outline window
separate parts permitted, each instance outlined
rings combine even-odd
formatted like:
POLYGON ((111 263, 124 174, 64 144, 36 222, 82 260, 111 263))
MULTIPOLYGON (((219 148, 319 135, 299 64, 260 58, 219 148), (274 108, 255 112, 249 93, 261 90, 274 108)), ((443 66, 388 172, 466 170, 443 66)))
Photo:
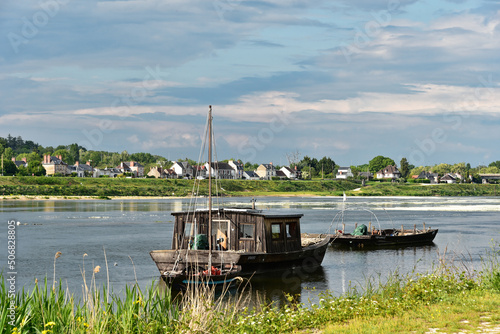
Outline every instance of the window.
POLYGON ((194 224, 190 222, 187 222, 185 225, 184 233, 184 237, 189 238, 189 237, 193 237, 195 233, 194 232, 194 224))
POLYGON ((239 229, 239 238, 242 239, 254 239, 255 231, 255 226, 252 224, 240 224, 239 229))
POLYGON ((270 226, 272 227, 271 229, 272 235, 272 239, 279 239, 281 238, 281 234, 282 224, 280 223, 274 223, 270 226))
POLYGON ((286 223, 286 234, 287 238, 295 238, 297 235, 296 226, 297 226, 295 222, 291 223, 286 223))

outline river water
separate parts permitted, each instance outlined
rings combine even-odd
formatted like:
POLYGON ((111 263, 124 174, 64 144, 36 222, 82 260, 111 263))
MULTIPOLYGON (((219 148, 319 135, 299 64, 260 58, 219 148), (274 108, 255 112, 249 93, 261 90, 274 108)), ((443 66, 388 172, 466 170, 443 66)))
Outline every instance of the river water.
MULTIPOLYGON (((500 198, 481 197, 349 197, 345 203, 340 197, 263 197, 257 198, 257 209, 304 213, 301 223, 301 232, 324 233, 341 227, 333 219, 344 207, 346 230, 354 229, 349 224, 371 222, 384 228, 405 226, 405 228, 421 227, 423 222, 439 231, 432 245, 380 250, 340 250, 329 247, 321 268, 313 272, 283 273, 252 279, 253 292, 259 297, 281 302, 284 292, 301 295, 301 301, 315 300, 322 291, 329 290, 338 295, 344 292, 352 285, 363 287, 368 279, 384 281, 390 273, 426 272, 444 257, 467 266, 468 270, 482 270, 481 260, 492 245, 500 243, 500 198)), ((51 286, 54 275, 54 257, 57 252, 62 252, 55 262, 55 279, 73 294, 81 295, 84 269, 88 282, 95 267, 100 265, 100 272, 95 274, 97 287, 109 283, 115 293, 121 293, 126 285, 137 282, 143 288, 151 287, 153 280, 159 281, 159 273, 148 252, 155 249, 169 249, 171 241, 173 222, 170 212, 188 209, 189 199, 136 199, 130 200, 56 200, 0 201, 2 224, 0 247, 1 266, 4 276, 11 271, 7 266, 7 248, 8 222, 15 220, 15 262, 16 289, 32 289, 36 278, 41 282, 46 276, 51 286)), ((225 206, 249 207, 251 198, 225 198, 225 206)))

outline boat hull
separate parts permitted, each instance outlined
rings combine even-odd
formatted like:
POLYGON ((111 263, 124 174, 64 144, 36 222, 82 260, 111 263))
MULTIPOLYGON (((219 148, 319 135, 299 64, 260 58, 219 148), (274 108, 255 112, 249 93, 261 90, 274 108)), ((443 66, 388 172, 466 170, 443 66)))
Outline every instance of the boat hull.
POLYGON ((432 243, 439 229, 432 229, 427 231, 418 233, 410 233, 402 235, 393 235, 389 234, 383 235, 366 235, 356 236, 349 234, 340 234, 333 237, 332 242, 332 246, 349 247, 357 247, 361 248, 368 247, 377 247, 400 246, 406 246, 430 244, 432 243))
POLYGON ((205 283, 212 285, 217 285, 231 283, 238 277, 250 277, 276 271, 293 270, 300 268, 312 268, 320 266, 331 238, 328 236, 319 242, 296 251, 289 252, 271 253, 223 251, 211 251, 211 265, 221 270, 221 275, 214 275, 207 273, 210 253, 205 250, 153 250, 150 254, 164 280, 173 287, 182 288, 187 285, 205 283))

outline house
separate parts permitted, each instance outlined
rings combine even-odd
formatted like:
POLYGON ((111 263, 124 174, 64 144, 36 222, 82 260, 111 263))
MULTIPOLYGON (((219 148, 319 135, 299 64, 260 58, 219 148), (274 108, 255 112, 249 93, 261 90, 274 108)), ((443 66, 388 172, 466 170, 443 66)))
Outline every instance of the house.
POLYGON ((433 173, 426 171, 422 171, 416 178, 416 180, 420 180, 425 179, 430 180, 431 183, 438 183, 438 181, 439 177, 437 173, 433 173))
POLYGON ((174 162, 172 168, 176 174, 178 178, 192 178, 194 174, 193 167, 186 161, 182 162, 174 162))
POLYGON ((268 164, 262 164, 257 168, 256 173, 259 177, 260 179, 269 180, 276 176, 276 170, 271 162, 268 164))
POLYGON ((362 178, 369 180, 373 179, 373 174, 370 172, 359 172, 359 177, 362 178))
POLYGON ((346 179, 354 176, 350 167, 339 167, 339 168, 336 175, 336 179, 346 179))
POLYGON ((233 168, 227 163, 221 162, 212 162, 211 166, 207 163, 203 166, 206 168, 207 174, 210 173, 212 177, 215 177, 219 179, 234 179, 235 177, 235 172, 233 168))
POLYGON ((44 155, 42 165, 45 169, 46 171, 46 175, 52 175, 59 174, 66 175, 70 174, 70 173, 68 169, 68 165, 62 160, 62 156, 61 155, 57 156, 53 156, 46 154, 48 155, 44 155))
POLYGON ((276 176, 274 177, 278 177, 280 180, 284 180, 288 178, 284 172, 280 170, 277 170, 276 172, 276 176))
POLYGON ((86 164, 80 164, 77 160, 73 166, 68 166, 68 168, 69 174, 73 173, 77 173, 77 176, 80 177, 91 176, 93 173, 93 168, 90 164, 90 160, 89 162, 88 160, 86 164))
POLYGON ((401 177, 401 174, 397 167, 393 165, 389 165, 383 169, 379 170, 376 174, 377 179, 397 179, 401 177))
POLYGON ((12 160, 18 169, 21 166, 28 167, 27 158, 25 157, 22 158, 22 160, 16 160, 15 157, 12 157, 12 160))
POLYGON ((296 179, 298 178, 297 167, 296 165, 294 169, 293 169, 289 167, 285 166, 281 168, 280 171, 284 173, 288 179, 296 179))
POLYGON ((234 178, 237 179, 242 179, 243 177, 244 167, 241 161, 235 161, 231 160, 227 163, 233 168, 234 172, 234 178))
POLYGON ((199 179, 205 179, 207 176, 207 171, 205 166, 203 165, 199 166, 193 166, 193 177, 199 179))
POLYGON ((151 177, 152 176, 156 178, 167 178, 168 173, 166 173, 165 169, 161 167, 157 166, 155 166, 151 168, 147 175, 151 177))
POLYGON ((460 174, 456 173, 447 173, 442 177, 440 178, 440 182, 445 183, 454 183, 459 182, 462 180, 462 176, 460 174))
POLYGON ((143 177, 144 175, 144 167, 143 165, 139 163, 134 161, 130 161, 129 163, 129 167, 132 173, 137 177, 143 177))
POLYGON ((253 171, 244 171, 243 174, 243 178, 247 180, 259 180, 259 175, 253 171))
POLYGON ((105 176, 114 178, 123 173, 122 170, 121 170, 117 168, 107 168, 101 169, 95 168, 93 172, 93 177, 97 178, 98 177, 105 176))

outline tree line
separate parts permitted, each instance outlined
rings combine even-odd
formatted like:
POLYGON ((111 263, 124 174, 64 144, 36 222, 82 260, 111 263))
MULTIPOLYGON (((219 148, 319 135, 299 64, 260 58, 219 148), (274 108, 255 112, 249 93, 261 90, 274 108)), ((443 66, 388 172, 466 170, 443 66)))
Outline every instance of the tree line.
MULTIPOLYGON (((81 163, 90 162, 93 167, 101 168, 118 166, 123 161, 136 161, 144 165, 146 174, 152 166, 159 166, 165 168, 172 167, 172 162, 162 156, 143 152, 129 154, 127 151, 119 152, 97 151, 89 150, 75 143, 68 145, 60 145, 56 147, 49 146, 45 147, 30 140, 23 140, 20 136, 14 137, 9 134, 6 138, 0 137, 0 153, 3 158, 4 175, 44 175, 43 169, 41 165, 44 155, 61 156, 63 161, 72 166, 77 160, 81 163), (19 168, 10 160, 14 157, 17 161, 26 158, 28 168, 23 167, 19 168)), ((491 174, 500 173, 500 161, 491 162, 488 166, 477 166, 472 168, 470 164, 463 162, 451 165, 443 163, 432 166, 413 166, 403 157, 398 164, 391 158, 380 155, 370 160, 367 164, 349 166, 355 178, 359 177, 359 172, 369 172, 373 174, 390 165, 396 166, 401 173, 403 178, 407 178, 412 175, 417 175, 424 171, 445 175, 447 173, 458 173, 465 177, 471 175, 480 173, 491 174)), ((335 178, 339 165, 330 157, 325 156, 319 159, 307 156, 302 157, 299 151, 287 154, 288 166, 292 169, 296 168, 301 171, 303 178, 335 178)), ((246 170, 255 170, 261 164, 250 162, 242 162, 246 170)), ((185 157, 176 161, 187 161, 192 165, 198 163, 185 157)), ((277 170, 282 166, 276 165, 277 170)))

